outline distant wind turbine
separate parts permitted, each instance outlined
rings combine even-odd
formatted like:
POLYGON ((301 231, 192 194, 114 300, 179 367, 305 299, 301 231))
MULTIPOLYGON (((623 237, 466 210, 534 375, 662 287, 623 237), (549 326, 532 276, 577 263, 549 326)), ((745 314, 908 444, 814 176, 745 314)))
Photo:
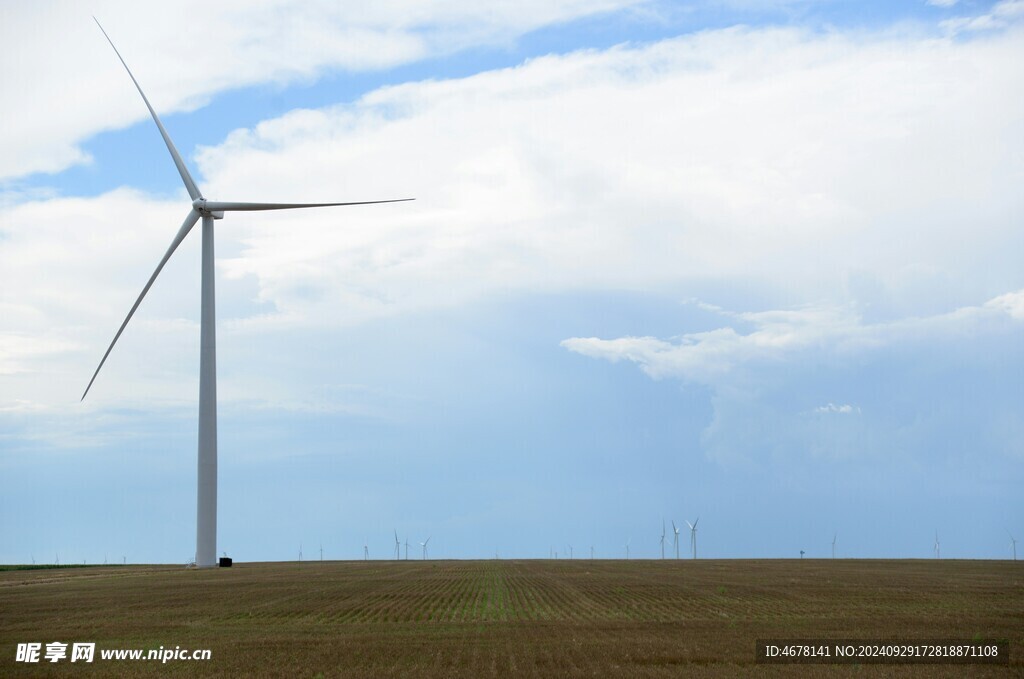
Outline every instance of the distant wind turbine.
POLYGON ((691 525, 689 521, 685 521, 690 528, 691 538, 690 543, 691 541, 692 558, 695 559, 697 558, 697 543, 696 538, 697 524, 699 521, 699 516, 691 525))
POLYGON ((1017 560, 1016 551, 1016 540, 1012 534, 1011 535, 1008 530, 1007 532, 1010 538, 1013 551, 1013 560, 1015 561, 1017 560))
POLYGON ((199 410, 196 566, 202 568, 216 566, 217 472, 216 338, 215 319, 214 220, 223 219, 225 212, 277 210, 399 202, 412 199, 321 203, 261 203, 207 200, 202 194, 156 113, 137 81, 111 40, 97 20, 98 25, 125 68, 136 87, 161 135, 189 195, 191 203, 189 212, 166 252, 129 311, 102 358, 82 396, 83 401, 121 334, 166 263, 197 222, 202 221, 199 410))
POLYGON ((320 560, 322 563, 323 559, 323 551, 322 542, 320 545, 320 560))
POLYGON ((590 557, 592 561, 594 558, 594 547, 593 544, 590 548, 590 557))
POLYGON ((395 560, 400 560, 400 547, 401 547, 398 535, 396 528, 394 532, 395 542, 395 560))
POLYGON ((802 560, 804 557, 805 552, 804 550, 800 550, 800 559, 802 560))
POLYGON ((661 553, 661 558, 664 559, 665 557, 665 547, 666 527, 663 519, 663 527, 660 539, 661 553))
POLYGON ((423 560, 427 560, 427 545, 432 537, 428 537, 424 542, 419 543, 422 548, 422 556, 423 560))
POLYGON ((300 542, 299 551, 298 560, 301 561, 303 560, 302 547, 301 543, 300 542))
POLYGON ((678 561, 679 557, 679 536, 680 530, 676 526, 676 525, 672 519, 673 535, 673 542, 675 554, 675 557, 678 561))
POLYGON ((835 549, 837 537, 837 533, 835 533, 834 536, 832 543, 832 558, 834 561, 835 557, 835 549))
POLYGON ((366 540, 364 538, 364 561, 369 559, 368 558, 368 545, 366 540))
POLYGON ((935 536, 935 540, 933 550, 934 548, 934 554, 936 559, 941 559, 940 552, 940 544, 938 535, 936 530, 935 536))
POLYGON ((630 557, 630 547, 631 539, 630 537, 625 545, 626 557, 627 561, 630 557))
POLYGON ((409 545, 408 540, 406 537, 405 544, 405 560, 408 560, 408 551, 409 545))
POLYGON ((572 560, 574 555, 573 552, 573 547, 570 543, 569 548, 570 556, 570 560, 572 560))

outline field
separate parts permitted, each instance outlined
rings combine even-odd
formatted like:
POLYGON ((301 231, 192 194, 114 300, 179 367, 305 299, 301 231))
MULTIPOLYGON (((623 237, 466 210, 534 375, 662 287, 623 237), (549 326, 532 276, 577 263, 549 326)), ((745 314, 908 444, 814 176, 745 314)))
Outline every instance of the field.
POLYGON ((645 561, 480 561, 324 562, 237 564, 232 569, 186 570, 179 567, 129 566, 0 571, 0 676, 278 676, 282 677, 553 676, 1015 676, 1024 676, 1024 563, 989 561, 749 560, 645 561), (911 639, 1010 640, 1011 666, 901 665, 760 665, 755 663, 755 638, 837 637, 911 639), (95 641, 98 655, 93 663, 16 663, 17 643, 54 641, 95 641), (131 661, 100 660, 99 649, 162 648, 212 649, 211 660, 131 661))

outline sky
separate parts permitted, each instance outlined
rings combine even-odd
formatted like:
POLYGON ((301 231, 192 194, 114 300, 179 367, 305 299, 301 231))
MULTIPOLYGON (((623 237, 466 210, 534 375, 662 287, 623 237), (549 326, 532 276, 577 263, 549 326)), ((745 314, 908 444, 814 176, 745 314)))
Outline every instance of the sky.
POLYGON ((0 563, 186 563, 194 558, 199 334, 199 240, 196 228, 166 265, 83 401, 81 395, 114 334, 190 208, 187 193, 139 95, 90 15, 99 19, 140 82, 207 199, 282 202, 417 199, 399 204, 228 216, 216 224, 219 491, 218 550, 240 561, 319 559, 392 558, 396 533, 411 557, 444 558, 568 558, 653 558, 674 555, 672 521, 685 557, 694 519, 701 558, 829 558, 884 558, 944 558, 1005 559, 1024 531, 1024 63, 1024 0, 948 0, 848 3, 837 0, 526 0, 484 3, 393 0, 377 3, 187 2, 163 5, 112 1, 7 3, 0 8, 0 436, 0 563))

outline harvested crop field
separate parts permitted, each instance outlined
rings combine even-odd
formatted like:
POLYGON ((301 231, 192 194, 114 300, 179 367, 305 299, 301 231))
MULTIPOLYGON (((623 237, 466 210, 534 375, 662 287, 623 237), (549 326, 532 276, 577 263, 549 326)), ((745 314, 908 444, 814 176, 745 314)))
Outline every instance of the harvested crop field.
POLYGON ((755 560, 549 561, 479 561, 323 562, 236 564, 232 569, 186 570, 179 567, 130 566, 0 571, 0 675, 103 676, 396 676, 773 676, 1019 676, 1024 673, 1024 563, 991 561, 755 560), (1010 640, 1010 665, 758 665, 755 658, 755 639, 841 638, 1010 640), (95 662, 15 662, 18 643, 51 642, 96 642, 95 662), (100 659, 100 649, 159 649, 211 649, 210 660, 137 661, 100 659))

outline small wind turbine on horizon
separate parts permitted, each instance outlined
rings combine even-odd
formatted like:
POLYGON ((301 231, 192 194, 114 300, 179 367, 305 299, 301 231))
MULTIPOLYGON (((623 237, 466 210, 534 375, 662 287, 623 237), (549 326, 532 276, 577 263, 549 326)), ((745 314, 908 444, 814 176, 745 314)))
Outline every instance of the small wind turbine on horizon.
POLYGON ((677 526, 672 519, 673 535, 673 544, 675 553, 675 557, 678 561, 679 557, 679 537, 680 529, 676 527, 677 526))
POLYGON ((691 538, 690 543, 691 541, 692 558, 695 559, 697 558, 697 543, 696 538, 697 524, 699 521, 699 516, 691 525, 689 521, 685 521, 690 528, 691 538))
POLYGON ((661 558, 664 559, 665 557, 665 547, 666 527, 663 519, 663 526, 661 535, 660 540, 661 554, 661 558))
POLYGON ((1013 560, 1015 561, 1017 560, 1016 549, 1016 540, 1012 534, 1007 531, 1010 538, 1013 552, 1013 560))
POLYGON ((405 560, 408 560, 408 549, 409 547, 408 538, 406 538, 405 543, 405 560))
POLYGON ((364 561, 368 560, 368 547, 367 540, 364 539, 364 561))
POLYGON ((832 548, 832 558, 834 561, 835 557, 835 549, 837 537, 837 533, 835 533, 834 536, 833 540, 831 544, 832 548))
POLYGON ((419 543, 422 548, 422 556, 423 560, 427 560, 427 545, 432 536, 430 536, 423 542, 419 543))
POLYGON ((259 211, 403 202, 413 199, 320 203, 262 203, 207 200, 201 192, 159 118, 126 63, 97 19, 97 24, 133 81, 162 137, 191 200, 190 210, 167 250, 129 311, 99 363, 82 396, 83 401, 120 336, 166 263, 197 222, 202 222, 201 237, 201 287, 199 400, 196 567, 203 568, 216 566, 217 486, 217 418, 214 238, 214 221, 223 218, 227 211, 259 211))
POLYGON ((400 547, 401 547, 398 535, 396 528, 394 532, 395 542, 395 560, 400 560, 400 547))
POLYGON ((301 542, 299 548, 298 560, 301 561, 303 560, 302 547, 301 542))
POLYGON ((625 545, 626 556, 626 560, 629 560, 630 556, 630 547, 631 539, 630 537, 625 545))
POLYGON ((938 535, 936 530, 935 536, 935 540, 933 548, 934 552, 935 559, 941 559, 940 552, 940 544, 938 535))

